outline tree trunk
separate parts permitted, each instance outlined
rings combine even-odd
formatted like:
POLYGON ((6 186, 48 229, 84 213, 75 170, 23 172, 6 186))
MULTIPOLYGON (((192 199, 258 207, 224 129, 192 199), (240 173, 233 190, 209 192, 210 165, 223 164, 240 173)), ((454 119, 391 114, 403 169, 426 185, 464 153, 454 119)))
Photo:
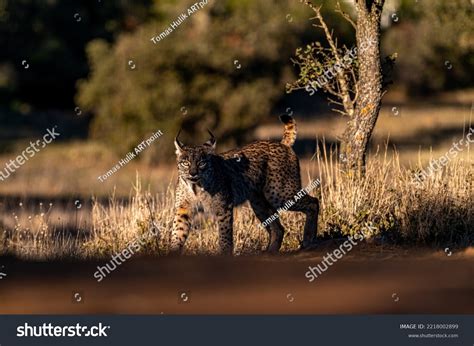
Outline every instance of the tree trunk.
POLYGON ((382 86, 382 74, 380 54, 380 21, 384 0, 375 1, 365 0, 356 1, 357 15, 357 28, 356 33, 358 62, 359 66, 357 88, 358 96, 353 117, 349 122, 343 136, 341 149, 347 170, 357 173, 359 176, 365 174, 366 155, 370 139, 378 117, 383 93, 382 86))

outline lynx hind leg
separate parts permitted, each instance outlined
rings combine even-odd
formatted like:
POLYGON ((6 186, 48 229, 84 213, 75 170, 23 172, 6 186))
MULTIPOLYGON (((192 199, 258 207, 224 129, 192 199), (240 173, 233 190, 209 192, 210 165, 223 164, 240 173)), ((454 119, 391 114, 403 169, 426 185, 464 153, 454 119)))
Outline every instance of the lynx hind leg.
MULTIPOLYGON (((270 238, 269 243, 267 247, 267 252, 274 253, 278 253, 282 243, 284 234, 284 229, 279 220, 277 219, 273 221, 267 221, 268 224, 264 226, 268 233, 270 238)), ((276 213, 276 211, 263 196, 254 196, 250 201, 251 206, 255 214, 258 219, 262 224, 274 214, 276 213)))
POLYGON ((183 247, 189 234, 191 227, 191 214, 190 205, 187 203, 177 203, 175 213, 173 224, 173 228, 171 236, 171 243, 170 247, 172 253, 181 253, 183 247))
POLYGON ((308 248, 316 244, 317 238, 318 217, 319 211, 319 200, 316 198, 309 195, 306 195, 301 199, 294 205, 289 209, 292 211, 297 211, 305 213, 306 219, 304 229, 303 240, 301 246, 302 249, 308 248))

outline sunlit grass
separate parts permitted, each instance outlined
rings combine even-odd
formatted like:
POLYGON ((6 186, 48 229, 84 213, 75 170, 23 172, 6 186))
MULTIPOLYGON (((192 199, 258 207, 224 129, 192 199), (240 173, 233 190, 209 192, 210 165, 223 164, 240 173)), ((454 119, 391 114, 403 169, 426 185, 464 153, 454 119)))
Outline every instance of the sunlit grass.
MULTIPOLYGON (((33 208, 22 205, 15 206, 14 212, 4 213, 0 220, 0 254, 7 253, 22 257, 40 259, 63 257, 88 258, 107 257, 125 248, 130 242, 146 234, 154 222, 161 230, 159 239, 150 239, 142 250, 146 254, 167 255, 174 211, 174 187, 176 172, 174 165, 163 163, 153 166, 137 160, 130 163, 102 184, 95 177, 111 168, 120 157, 98 143, 75 143, 53 145, 23 166, 1 188, 1 194, 23 196, 26 201, 33 196, 71 196, 67 205, 40 203, 33 208), (94 201, 91 208, 85 206, 79 210, 74 205, 74 199, 81 198, 83 202, 92 197, 94 201), (107 202, 101 197, 109 195, 107 202)), ((431 175, 419 189, 411 183, 414 175, 432 159, 437 159, 451 148, 452 142, 464 137, 464 131, 472 121, 468 111, 458 115, 456 108, 445 109, 403 109, 401 118, 392 117, 383 110, 376 128, 374 141, 382 148, 389 135, 391 140, 400 141, 421 132, 456 130, 452 138, 446 137, 434 147, 404 148, 399 152, 389 145, 380 151, 373 150, 369 156, 365 177, 360 180, 345 174, 339 165, 336 152, 331 152, 323 142, 313 159, 301 158, 301 170, 304 186, 319 178, 322 185, 310 193, 320 198, 319 236, 336 237, 355 233, 368 223, 372 223, 378 230, 376 236, 380 241, 393 244, 462 247, 473 244, 474 198, 474 165, 471 148, 467 148, 440 171, 431 175)), ((266 247, 268 236, 265 230, 260 229, 252 210, 247 204, 236 209, 234 217, 234 232, 235 254, 259 253, 266 247)), ((217 251, 217 226, 212 213, 195 210, 193 216, 193 229, 184 249, 186 254, 211 254, 217 251)), ((304 214, 287 212, 280 217, 286 231, 281 252, 296 251, 302 236, 304 221, 304 214)), ((316 120, 309 123, 299 121, 299 139, 310 136, 333 140, 343 124, 334 116, 334 120, 316 120)), ((257 132, 258 137, 277 137, 281 135, 281 124, 261 127, 257 132)))
MULTIPOLYGON (((430 176, 421 188, 414 186, 412 180, 416 170, 401 166, 397 155, 380 154, 368 161, 366 176, 359 180, 345 173, 341 168, 335 153, 320 152, 302 173, 312 180, 321 179, 321 186, 311 192, 320 199, 321 209, 319 224, 319 235, 328 237, 354 234, 370 223, 378 229, 374 236, 385 242, 393 244, 462 247, 472 245, 474 238, 472 225, 474 221, 474 207, 471 202, 474 195, 474 167, 472 160, 458 159, 446 166, 443 171, 430 176), (318 171, 318 175, 312 175, 310 171, 318 171)), ((168 252, 174 209, 174 182, 169 183, 168 188, 154 195, 149 188, 144 189, 138 176, 128 200, 119 199, 112 195, 108 203, 95 201, 91 212, 89 230, 82 234, 70 234, 58 231, 57 227, 52 227, 47 214, 43 213, 35 222, 18 221, 14 229, 3 235, 3 250, 23 257, 36 258, 65 257, 93 258, 110 256, 122 250, 132 241, 144 236, 155 223, 160 230, 160 237, 150 239, 142 250, 146 254, 164 255, 168 252)), ((268 241, 267 233, 258 227, 258 222, 247 204, 236 209, 234 224, 235 254, 258 253, 264 249, 268 241)), ((211 254, 217 251, 217 226, 212 213, 195 210, 194 215, 194 228, 185 246, 185 254, 211 254)), ((304 214, 287 212, 280 219, 287 230, 281 252, 297 251, 304 223, 304 214)))

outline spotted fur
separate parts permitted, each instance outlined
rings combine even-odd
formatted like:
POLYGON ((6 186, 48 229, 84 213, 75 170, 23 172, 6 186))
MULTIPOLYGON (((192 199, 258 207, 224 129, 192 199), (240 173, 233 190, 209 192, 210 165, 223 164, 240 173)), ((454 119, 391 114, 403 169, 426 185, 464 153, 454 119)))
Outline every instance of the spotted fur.
MULTIPOLYGON (((233 208, 248 201, 260 222, 264 222, 289 200, 294 200, 294 196, 301 190, 301 182, 299 160, 291 147, 296 140, 296 124, 292 116, 284 115, 280 117, 285 127, 282 141, 257 141, 240 148, 217 154, 215 150, 217 142, 211 132, 211 139, 199 146, 186 146, 180 142, 177 135, 175 141, 178 169, 175 212, 171 242, 172 251, 180 252, 191 230, 191 217, 190 213, 193 203, 200 202, 207 209, 215 213, 219 229, 219 246, 221 253, 231 254, 233 250, 233 208)), ((302 247, 308 247, 316 241, 319 202, 316 198, 306 195, 288 210, 306 213, 306 219, 302 247)), ((278 219, 265 226, 270 238, 267 250, 271 252, 279 252, 285 230, 278 219)))

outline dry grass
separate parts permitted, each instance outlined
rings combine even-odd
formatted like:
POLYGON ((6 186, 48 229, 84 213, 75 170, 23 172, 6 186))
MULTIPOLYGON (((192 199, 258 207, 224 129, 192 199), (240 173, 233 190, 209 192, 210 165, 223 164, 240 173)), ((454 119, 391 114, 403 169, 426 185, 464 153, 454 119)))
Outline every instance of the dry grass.
POLYGON ((79 247, 80 239, 84 236, 79 232, 71 232, 66 229, 66 224, 61 222, 61 217, 69 223, 71 219, 70 213, 64 211, 60 212, 53 210, 53 203, 46 205, 40 204, 37 213, 33 215, 22 209, 23 205, 20 203, 18 211, 13 213, 7 220, 12 222, 6 222, 0 235, 0 255, 7 254, 11 254, 23 258, 29 258, 37 260, 44 260, 68 257, 78 257, 82 255, 79 247))
MULTIPOLYGON (((465 247, 473 244, 474 207, 471 202, 474 195, 474 167, 468 151, 468 158, 461 158, 448 164, 443 171, 430 176, 420 189, 411 183, 415 171, 401 166, 398 155, 387 156, 387 151, 382 155, 376 155, 369 160, 365 177, 359 180, 342 172, 333 152, 319 152, 305 171, 319 171, 319 176, 309 176, 310 180, 321 179, 322 185, 312 192, 321 200, 321 211, 319 223, 320 236, 324 235, 329 237, 353 234, 371 222, 377 229, 376 237, 382 240, 410 245, 427 245, 457 247, 465 247)), ((90 216, 90 230, 75 233, 59 232, 48 220, 49 211, 44 212, 29 220, 19 221, 13 230, 4 233, 2 251, 29 258, 73 257, 86 258, 107 257, 124 249, 130 242, 145 236, 154 222, 160 229, 160 238, 149 238, 143 253, 163 255, 167 253, 173 216, 174 190, 171 182, 163 192, 152 196, 149 188, 144 190, 138 177, 128 200, 120 200, 111 195, 109 203, 95 201, 90 216)), ((235 211, 234 230, 235 254, 257 253, 264 249, 268 240, 266 232, 258 228, 258 222, 248 205, 244 205, 235 211)), ((211 254, 217 251, 217 226, 212 214, 196 211, 194 213, 194 228, 186 244, 185 254, 211 254)), ((304 220, 303 214, 287 212, 282 215, 281 220, 286 230, 282 252, 296 251, 302 235, 304 220)))
POLYGON ((473 182, 474 172, 472 161, 461 158, 446 166, 444 170, 430 176, 420 188, 411 182, 418 169, 403 168, 400 164, 399 157, 396 153, 389 158, 386 151, 382 158, 369 161, 366 176, 360 180, 345 174, 333 160, 329 160, 324 152, 325 162, 317 162, 323 168, 323 188, 321 192, 321 199, 323 210, 321 223, 323 230, 330 233, 339 232, 350 235, 368 223, 372 223, 382 235, 389 236, 390 240, 396 240, 411 244, 450 245, 466 246, 474 241, 472 226, 474 219, 474 208, 470 201, 474 196, 473 182))
MULTIPOLYGON (((392 143, 398 143, 399 152, 388 146, 382 154, 371 154, 366 175, 361 181, 346 175, 341 171, 335 154, 325 150, 326 145, 320 145, 321 151, 312 159, 302 158, 301 163, 304 185, 319 178, 322 184, 312 193, 321 199, 319 230, 321 236, 336 237, 356 232, 370 222, 378 228, 378 239, 412 245, 428 244, 438 246, 463 247, 474 243, 473 221, 474 216, 473 197, 474 165, 469 148, 463 151, 440 172, 433 174, 420 189, 410 183, 413 175, 433 158, 437 159, 451 148, 452 143, 464 137, 463 131, 471 124, 472 110, 467 108, 451 107, 414 108, 403 106, 401 116, 393 117, 389 108, 384 108, 378 121, 373 142, 380 146, 389 137, 392 143), (417 143, 427 143, 418 147, 417 143)), ((146 234, 154 221, 161 229, 160 239, 149 240, 143 252, 153 254, 166 255, 173 217, 175 166, 162 163, 157 167, 135 160, 102 184, 96 178, 110 168, 121 158, 97 143, 55 143, 19 169, 0 189, 1 194, 10 196, 3 201, 12 204, 13 195, 30 201, 33 196, 39 196, 34 207, 23 205, 3 206, 4 212, 0 219, 0 254, 8 253, 21 257, 40 259, 63 257, 87 258, 106 257, 125 248, 130 242, 146 234), (68 202, 48 204, 45 195, 55 199, 59 196, 70 198, 68 202), (111 195, 108 201, 96 199, 90 207, 85 201, 92 195, 101 197, 111 195), (74 207, 75 198, 80 198, 84 205, 80 211, 74 207), (130 180, 139 175, 134 184, 130 180)), ((245 205, 236 209, 234 221, 235 254, 257 253, 266 247, 268 239, 266 232, 257 227, 258 223, 250 207, 245 205)), ((213 215, 195 210, 194 215, 194 228, 184 250, 187 254, 214 253, 217 249, 217 227, 213 215)), ((299 121, 299 140, 314 140, 325 137, 333 143, 343 129, 343 121, 334 116, 312 121, 299 121)), ((304 216, 298 213, 283 213, 281 220, 287 231, 282 250, 288 252, 296 250, 302 235, 304 216)), ((281 124, 273 124, 257 129, 257 138, 278 138, 281 134, 281 124)), ((0 159, 6 162, 13 155, 5 154, 0 159)))

